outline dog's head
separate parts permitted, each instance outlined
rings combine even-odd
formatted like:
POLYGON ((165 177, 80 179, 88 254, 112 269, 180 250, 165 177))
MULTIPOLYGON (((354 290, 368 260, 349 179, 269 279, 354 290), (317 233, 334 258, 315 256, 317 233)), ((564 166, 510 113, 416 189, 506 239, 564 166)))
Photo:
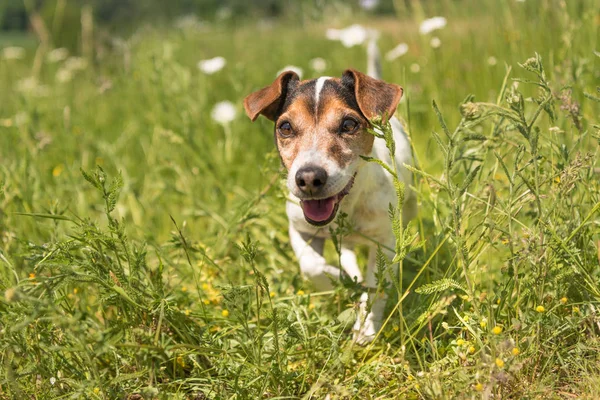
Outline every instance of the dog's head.
POLYGON ((260 114, 275 122, 275 138, 281 159, 288 172, 287 185, 291 193, 300 199, 305 218, 309 223, 319 226, 326 225, 334 219, 340 202, 351 188, 362 155, 370 155, 375 137, 368 132, 369 120, 378 115, 392 116, 404 91, 400 86, 372 78, 355 70, 349 69, 343 73, 342 78, 323 77, 315 80, 301 81, 296 73, 289 71, 281 73, 272 84, 247 96, 243 102, 247 114, 253 122, 260 114))

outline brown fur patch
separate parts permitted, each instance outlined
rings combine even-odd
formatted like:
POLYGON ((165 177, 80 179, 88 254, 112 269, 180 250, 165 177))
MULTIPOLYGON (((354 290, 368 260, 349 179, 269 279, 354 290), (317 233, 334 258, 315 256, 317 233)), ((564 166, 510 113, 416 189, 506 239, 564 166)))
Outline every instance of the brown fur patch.
POLYGON ((342 85, 340 79, 332 78, 325 82, 319 96, 318 105, 315 100, 315 81, 303 81, 285 102, 282 113, 277 120, 276 127, 277 144, 283 164, 289 169, 299 152, 316 147, 320 149, 336 162, 340 168, 344 168, 363 155, 369 154, 372 148, 374 137, 366 131, 368 124, 354 98, 352 91, 342 85), (340 131, 342 123, 345 118, 353 118, 359 125, 354 133, 344 133, 340 131), (277 129, 284 122, 289 122, 295 134, 289 138, 284 138, 277 134, 277 129))
POLYGON ((316 80, 300 81, 295 73, 288 71, 281 74, 271 85, 249 95, 244 102, 246 113, 254 121, 260 113, 275 122, 276 141, 283 164, 289 169, 299 152, 316 147, 325 153, 338 164, 340 168, 344 168, 358 159, 360 155, 368 155, 372 149, 374 137, 368 133, 369 119, 377 115, 385 114, 388 118, 393 115, 402 95, 402 87, 372 78, 357 71, 351 69, 344 72, 342 78, 329 78, 324 82, 317 102, 316 93, 316 80), (341 132, 341 125, 345 118, 353 118, 359 125, 355 132, 349 133, 341 132), (277 132, 283 122, 290 122, 293 132, 292 137, 284 137, 277 132))

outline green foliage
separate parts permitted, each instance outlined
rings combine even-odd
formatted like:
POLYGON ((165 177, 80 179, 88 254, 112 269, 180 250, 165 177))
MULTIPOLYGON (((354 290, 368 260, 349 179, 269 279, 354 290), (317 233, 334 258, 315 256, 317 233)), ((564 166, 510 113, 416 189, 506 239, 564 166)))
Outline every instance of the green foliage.
MULTIPOLYGON (((238 26, 235 30, 207 24, 205 34, 189 28, 141 30, 128 39, 97 40, 92 59, 53 60, 28 52, 24 59, 0 59, 0 193, 0 398, 187 398, 478 398, 599 397, 600 197, 599 59, 593 52, 598 31, 595 3, 583 2, 410 2, 410 18, 362 21, 381 30, 382 53, 405 40, 411 51, 398 60, 383 63, 385 79, 404 85, 406 95, 398 113, 410 135, 416 158, 412 188, 419 196, 419 216, 406 227, 402 218, 404 186, 396 179, 397 203, 388 205, 395 245, 364 241, 376 247, 378 291, 390 294, 388 318, 377 340, 364 348, 350 340, 361 285, 346 278, 330 292, 316 292, 301 276, 289 244, 281 168, 267 120, 252 124, 240 116, 243 96, 270 81, 285 64, 298 64, 310 79, 309 59, 319 56, 327 59, 326 75, 336 76, 348 66, 363 68, 364 48, 346 48, 324 38, 325 25, 238 26), (437 49, 417 33, 420 17, 446 15, 449 26, 435 33, 443 44, 437 49), (239 113, 233 123, 223 126, 211 119, 213 105, 222 100, 232 100, 239 113), (219 55, 228 59, 224 70, 209 76, 197 71, 197 61, 219 55)), ((346 236, 354 233, 351 220, 341 213, 325 256, 337 266, 346 236)), ((390 128, 383 119, 375 121, 373 134, 394 152, 390 128)), ((397 177, 402 167, 366 157, 397 177)), ((352 22, 335 9, 340 25, 352 22)), ((366 251, 360 249, 358 263, 366 264, 366 251)))

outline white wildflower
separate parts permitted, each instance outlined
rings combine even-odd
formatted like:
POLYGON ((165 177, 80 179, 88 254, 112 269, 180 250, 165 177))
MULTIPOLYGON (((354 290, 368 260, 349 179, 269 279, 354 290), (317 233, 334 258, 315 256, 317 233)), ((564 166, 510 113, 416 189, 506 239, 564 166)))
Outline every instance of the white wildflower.
POLYGON ((29 77, 19 80, 16 84, 16 90, 22 92, 32 92, 36 89, 38 85, 38 80, 34 77, 29 77))
POLYGON ((25 49, 21 47, 11 46, 10 47, 6 47, 2 49, 2 58, 6 60, 16 60, 23 59, 25 56, 25 49))
POLYGON ((497 63, 497 59, 493 56, 489 56, 491 57, 488 57, 487 61, 488 65, 493 66, 495 66, 497 63))
POLYGON ((309 64, 311 68, 312 69, 316 72, 320 73, 324 71, 327 67, 327 63, 325 59, 318 57, 309 61, 309 64))
POLYGON ((50 380, 50 384, 53 385, 56 383, 56 379, 55 377, 51 377, 50 380))
POLYGON ((377 7, 378 3, 379 5, 379 0, 360 0, 359 3, 360 6, 364 9, 368 10, 372 10, 377 7))
POLYGON ((225 57, 215 57, 210 59, 202 60, 198 63, 198 68, 204 73, 210 75, 215 73, 219 71, 224 68, 227 63, 225 57))
POLYGON ((419 28, 420 34, 424 35, 445 27, 447 23, 446 18, 442 17, 432 17, 434 18, 427 19, 422 22, 419 28))
POLYGON ((276 75, 277 76, 284 72, 285 71, 292 71, 296 73, 299 77, 301 79, 303 75, 303 69, 299 67, 291 65, 288 65, 284 67, 277 72, 276 75))
POLYGON ((55 49, 54 49, 48 53, 47 58, 50 63, 56 63, 65 60, 68 56, 69 54, 68 49, 64 48, 57 48, 55 49))
POLYGON ((226 101, 221 101, 214 106, 211 113, 211 116, 213 120, 222 125, 226 125, 233 121, 236 117, 237 113, 235 107, 232 102, 226 101))
POLYGON ((345 47, 349 48, 363 43, 367 40, 368 36, 368 32, 365 28, 357 24, 353 25, 341 30, 331 28, 326 31, 326 37, 331 40, 339 40, 345 47))
POLYGON ((192 14, 181 16, 176 19, 174 24, 176 28, 183 30, 199 30, 203 27, 203 23, 198 19, 196 15, 192 14))
POLYGON ((387 52, 385 56, 386 60, 391 61, 392 61, 404 55, 408 52, 409 48, 409 46, 405 43, 400 43, 395 47, 391 50, 387 52))
POLYGON ((65 68, 66 68, 72 71, 80 71, 86 69, 88 65, 88 63, 86 59, 81 57, 70 57, 66 60, 65 64, 65 68))
POLYGON ((27 124, 30 120, 30 119, 27 113, 23 112, 20 112, 15 115, 15 120, 14 118, 15 124, 16 126, 21 127, 27 124))
POLYGON ((441 45, 441 41, 438 37, 434 37, 430 40, 430 44, 432 48, 439 48, 441 45))
POLYGON ((410 70, 412 73, 416 73, 420 72, 420 65, 416 63, 414 63, 410 65, 410 70))
POLYGON ((71 81, 73 74, 71 70, 66 68, 60 68, 56 73, 55 77, 57 81, 61 83, 65 83, 71 81))

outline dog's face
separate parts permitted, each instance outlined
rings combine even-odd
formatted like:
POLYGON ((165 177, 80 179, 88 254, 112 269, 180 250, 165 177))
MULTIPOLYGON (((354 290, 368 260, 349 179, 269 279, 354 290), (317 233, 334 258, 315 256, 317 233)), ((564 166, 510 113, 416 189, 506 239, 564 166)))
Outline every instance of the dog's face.
POLYGON ((246 112, 253 121, 261 114, 275 122, 275 138, 282 161, 288 172, 287 186, 292 194, 299 198, 306 220, 313 225, 322 226, 331 222, 335 217, 341 200, 350 190, 362 155, 367 155, 371 152, 374 136, 367 131, 370 119, 378 115, 392 116, 402 95, 402 90, 400 86, 374 79, 354 70, 347 70, 341 78, 323 77, 315 80, 301 81, 295 73, 290 71, 283 72, 271 85, 249 95, 244 102, 246 112))

